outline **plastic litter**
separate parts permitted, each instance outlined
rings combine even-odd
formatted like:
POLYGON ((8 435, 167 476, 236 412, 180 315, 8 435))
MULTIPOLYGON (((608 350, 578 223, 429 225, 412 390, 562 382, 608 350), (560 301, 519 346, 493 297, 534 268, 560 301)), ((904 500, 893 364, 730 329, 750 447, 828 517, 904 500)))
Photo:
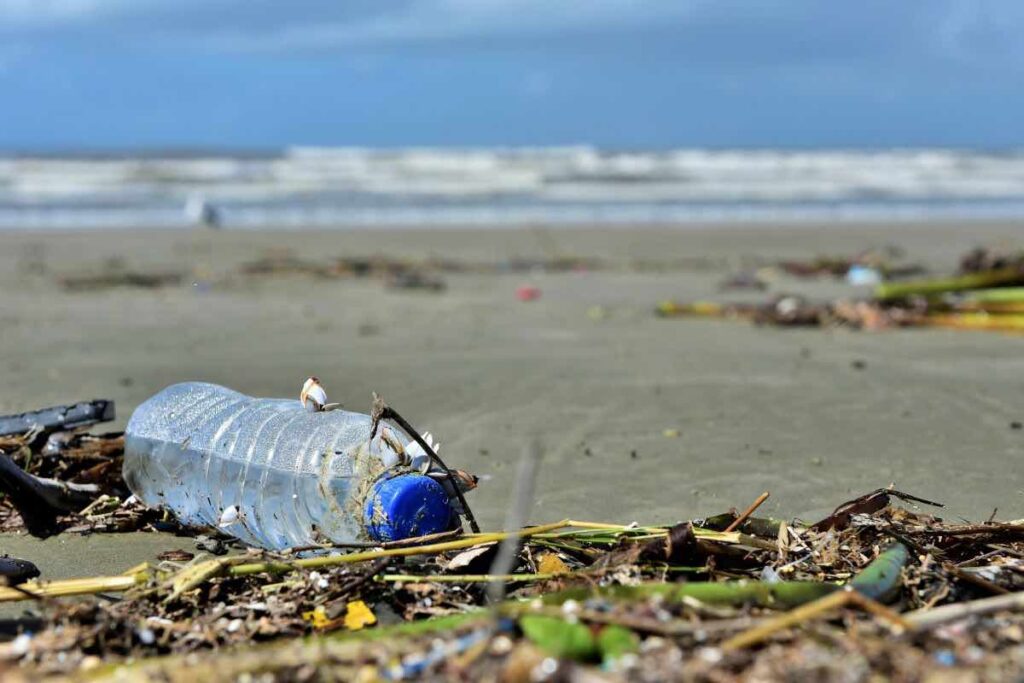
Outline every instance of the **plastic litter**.
POLYGON ((439 532, 457 526, 460 517, 445 488, 416 454, 407 438, 383 424, 371 442, 371 416, 342 410, 310 411, 298 400, 255 398, 209 383, 186 383, 170 386, 138 406, 126 429, 124 478, 131 491, 147 506, 168 508, 184 524, 215 527, 250 544, 276 550, 316 544, 395 540, 439 532))
POLYGON ((868 266, 858 265, 852 265, 846 273, 847 284, 859 286, 874 286, 880 284, 883 280, 881 273, 876 269, 868 266))
POLYGON ((526 302, 534 301, 540 298, 542 293, 539 287, 524 285, 516 288, 516 298, 521 301, 526 302))

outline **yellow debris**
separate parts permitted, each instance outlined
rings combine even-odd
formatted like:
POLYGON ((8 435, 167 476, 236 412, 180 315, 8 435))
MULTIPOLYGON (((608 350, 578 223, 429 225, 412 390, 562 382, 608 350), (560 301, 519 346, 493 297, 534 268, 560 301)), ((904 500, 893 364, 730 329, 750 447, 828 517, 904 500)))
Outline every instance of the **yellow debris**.
POLYGON ((303 619, 311 623, 314 628, 318 629, 322 629, 329 625, 331 621, 327 616, 323 606, 318 606, 313 610, 302 613, 303 619))
POLYGON ((541 555, 537 565, 537 571, 541 574, 558 574, 567 573, 571 570, 557 554, 548 552, 541 555))
POLYGON ((366 626, 370 626, 376 623, 376 618, 374 614, 362 600, 356 600, 348 603, 346 613, 344 617, 344 625, 347 630, 360 630, 366 626))

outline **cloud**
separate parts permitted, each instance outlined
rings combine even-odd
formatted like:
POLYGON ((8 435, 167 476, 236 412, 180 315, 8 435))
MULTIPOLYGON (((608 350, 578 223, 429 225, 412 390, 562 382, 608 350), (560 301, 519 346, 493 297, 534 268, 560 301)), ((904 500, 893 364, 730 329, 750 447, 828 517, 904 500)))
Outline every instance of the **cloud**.
POLYGON ((666 2, 662 0, 588 0, 584 3, 556 2, 549 0, 421 0, 394 11, 352 21, 288 27, 271 35, 277 48, 296 48, 371 45, 516 38, 530 36, 575 35, 594 32, 625 32, 677 22, 692 14, 703 2, 666 2))
MULTIPOLYGON (((28 29, 72 23, 82 19, 95 16, 102 8, 101 0, 0 0, 0 21, 10 29, 28 29)), ((114 5, 121 4, 115 0, 114 5)))
POLYGON ((382 52, 406 49, 458 51, 462 48, 601 52, 613 58, 624 45, 634 55, 643 50, 667 51, 687 63, 749 64, 751 68, 775 64, 807 64, 849 60, 882 62, 894 59, 948 59, 968 63, 1022 53, 1019 35, 1024 28, 1024 4, 1016 0, 993 0, 972 3, 965 0, 862 0, 854 4, 809 0, 583 0, 347 0, 340 2, 317 0, 0 0, 0 40, 62 46, 126 46, 143 50, 193 49, 221 53, 269 53, 286 54, 382 52))
POLYGON ((385 46, 542 35, 575 34, 591 31, 621 32, 683 18, 708 0, 587 0, 583 3, 540 0, 346 0, 340 3, 317 0, 175 0, 0 0, 0 33, 48 33, 79 38, 97 37, 120 31, 122 39, 145 41, 154 37, 241 51, 283 51, 385 46))

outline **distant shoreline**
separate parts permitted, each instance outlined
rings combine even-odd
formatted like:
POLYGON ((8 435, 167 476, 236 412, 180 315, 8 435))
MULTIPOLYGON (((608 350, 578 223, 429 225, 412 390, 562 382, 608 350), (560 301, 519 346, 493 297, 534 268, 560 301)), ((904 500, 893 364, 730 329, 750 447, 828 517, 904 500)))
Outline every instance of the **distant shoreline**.
MULTIPOLYGON (((263 224, 224 224, 212 230, 241 233, 312 232, 341 233, 384 232, 508 232, 542 230, 579 232, 589 230, 610 231, 668 230, 675 231, 733 230, 747 228, 759 231, 786 230, 830 231, 839 229, 850 230, 896 226, 901 230, 914 227, 945 226, 961 223, 976 225, 1024 227, 1024 205, 1019 212, 982 214, 966 213, 920 214, 806 214, 798 216, 772 215, 738 218, 734 216, 704 217, 685 220, 602 220, 598 219, 567 221, 531 220, 410 221, 406 222, 382 220, 374 222, 359 221, 330 223, 290 222, 274 222, 263 224)), ((29 222, 21 223, 0 221, 0 235, 34 233, 50 235, 65 233, 142 232, 203 232, 212 229, 183 223, 151 223, 126 220, 122 221, 86 221, 77 225, 65 223, 43 224, 29 222)))
POLYGON ((194 224, 207 208, 220 226, 239 227, 394 225, 487 225, 654 224, 704 222, 979 220, 1024 218, 1024 150, 985 151, 946 149, 833 150, 727 150, 687 149, 623 152, 581 146, 544 148, 289 148, 276 156, 242 155, 0 158, 0 227, 77 228, 104 226, 182 227, 194 224))

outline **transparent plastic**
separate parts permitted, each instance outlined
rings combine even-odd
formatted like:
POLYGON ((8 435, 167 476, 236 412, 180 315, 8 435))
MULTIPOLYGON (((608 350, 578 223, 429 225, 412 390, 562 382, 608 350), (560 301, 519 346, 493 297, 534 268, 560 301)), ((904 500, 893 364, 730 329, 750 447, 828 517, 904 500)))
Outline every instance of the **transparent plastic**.
MULTIPOLYGON (((297 400, 253 398, 221 386, 199 382, 171 385, 139 406, 130 419, 126 432, 124 478, 131 491, 147 506, 168 508, 185 524, 216 526, 248 543, 270 549, 281 549, 331 541, 340 543, 366 539, 360 498, 385 468, 384 462, 393 460, 395 452, 378 438, 368 444, 372 419, 368 415, 340 410, 309 412, 297 400)), ((409 442, 396 435, 403 447, 409 442)))

